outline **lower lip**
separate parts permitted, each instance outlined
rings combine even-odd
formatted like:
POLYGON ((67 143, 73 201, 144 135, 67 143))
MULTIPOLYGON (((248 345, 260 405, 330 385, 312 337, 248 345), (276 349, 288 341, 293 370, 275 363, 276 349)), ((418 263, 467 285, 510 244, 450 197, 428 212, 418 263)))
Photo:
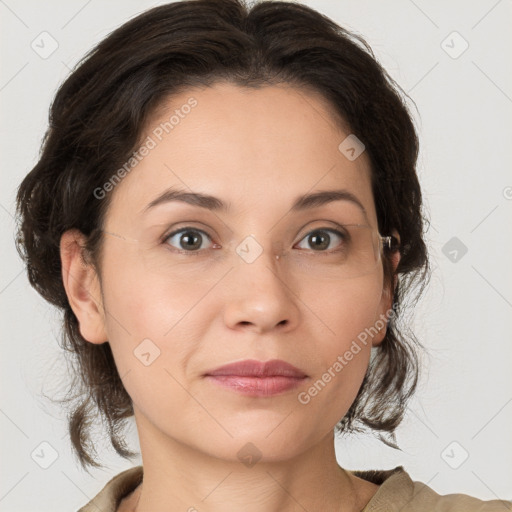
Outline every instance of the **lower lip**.
POLYGON ((257 377, 229 375, 231 376, 215 376, 207 375, 206 378, 221 386, 229 388, 244 395, 259 397, 266 397, 278 394, 298 387, 306 378, 297 378, 282 376, 257 377))

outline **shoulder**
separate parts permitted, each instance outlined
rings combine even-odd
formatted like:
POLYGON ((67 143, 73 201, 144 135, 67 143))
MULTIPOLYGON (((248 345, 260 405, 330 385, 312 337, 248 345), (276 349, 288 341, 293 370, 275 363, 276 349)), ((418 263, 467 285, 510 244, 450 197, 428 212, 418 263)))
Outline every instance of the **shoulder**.
POLYGON ((400 511, 407 512, 499 512, 512 511, 512 501, 500 500, 491 500, 487 501, 478 499, 465 494, 454 494, 440 495, 426 484, 412 480, 402 466, 389 470, 351 471, 354 475, 372 482, 378 484, 379 488, 361 512, 396 512, 400 511))
POLYGON ((142 482, 143 474, 143 470, 142 466, 137 466, 121 472, 112 478, 95 497, 76 512, 116 512, 120 501, 136 488, 142 482))

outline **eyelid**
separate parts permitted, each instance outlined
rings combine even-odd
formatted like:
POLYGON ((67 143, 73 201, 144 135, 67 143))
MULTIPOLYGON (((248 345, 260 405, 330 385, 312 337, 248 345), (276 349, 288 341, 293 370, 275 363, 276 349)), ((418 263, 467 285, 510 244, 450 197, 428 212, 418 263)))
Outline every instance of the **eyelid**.
POLYGON ((355 223, 348 223, 345 225, 329 220, 325 219, 320 219, 308 224, 306 230, 301 229, 298 233, 304 233, 299 240, 301 240, 308 234, 313 231, 320 230, 332 230, 336 231, 337 230, 341 232, 347 228, 344 227, 355 223), (320 225, 311 228, 311 224, 316 224, 319 223, 320 225), (326 225, 326 223, 332 224, 330 226, 326 225))
POLYGON ((211 239, 214 237, 209 233, 207 229, 195 227, 192 223, 197 223, 201 224, 200 222, 194 221, 185 221, 179 223, 177 228, 175 224, 172 229, 167 230, 163 236, 162 234, 161 241, 163 242, 167 241, 168 238, 180 232, 188 230, 195 230, 202 233, 206 235, 211 239))
MULTIPOLYGON (((211 238, 213 238, 208 231, 203 228, 198 228, 191 223, 203 224, 198 221, 184 221, 177 224, 179 225, 184 224, 180 227, 173 227, 173 229, 165 232, 165 234, 161 236, 161 241, 165 241, 171 236, 183 230, 190 229, 195 229, 206 234, 211 238)), ((334 229, 338 229, 340 230, 345 229, 345 225, 338 223, 334 221, 325 219, 320 219, 312 223, 324 223, 326 222, 334 225, 334 229)), ((305 235, 314 230, 319 229, 331 229, 326 226, 322 225, 321 227, 315 228, 308 227, 307 231, 305 231, 303 236, 299 239, 301 240, 305 235)), ((350 225, 355 223, 351 223, 345 224, 350 225)), ((299 233, 303 231, 302 228, 299 233)))

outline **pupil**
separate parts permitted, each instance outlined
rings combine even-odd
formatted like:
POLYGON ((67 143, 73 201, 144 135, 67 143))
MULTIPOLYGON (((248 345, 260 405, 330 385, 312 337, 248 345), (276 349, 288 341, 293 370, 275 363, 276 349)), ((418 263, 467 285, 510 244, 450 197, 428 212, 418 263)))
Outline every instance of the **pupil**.
MULTIPOLYGON (((200 246, 199 236, 195 235, 185 234, 181 236, 181 241, 184 242, 187 248, 195 248, 196 246, 200 246)), ((186 232, 189 233, 191 232, 186 232)))
POLYGON ((311 235, 311 239, 315 248, 328 248, 330 239, 329 235, 324 232, 317 232, 319 233, 323 233, 319 235, 311 235), (328 241, 322 243, 322 239, 328 241))

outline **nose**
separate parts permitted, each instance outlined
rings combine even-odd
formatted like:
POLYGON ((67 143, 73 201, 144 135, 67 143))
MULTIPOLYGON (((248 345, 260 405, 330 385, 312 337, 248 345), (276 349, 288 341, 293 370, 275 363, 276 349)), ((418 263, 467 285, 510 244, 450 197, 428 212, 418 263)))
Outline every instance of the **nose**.
POLYGON ((254 261, 237 258, 234 267, 230 273, 226 284, 228 288, 224 314, 225 324, 232 329, 239 330, 248 330, 258 334, 262 334, 277 329, 281 332, 285 332, 295 329, 299 321, 300 314, 298 293, 293 288, 293 283, 287 283, 280 269, 279 256, 269 250, 264 250, 254 261))

